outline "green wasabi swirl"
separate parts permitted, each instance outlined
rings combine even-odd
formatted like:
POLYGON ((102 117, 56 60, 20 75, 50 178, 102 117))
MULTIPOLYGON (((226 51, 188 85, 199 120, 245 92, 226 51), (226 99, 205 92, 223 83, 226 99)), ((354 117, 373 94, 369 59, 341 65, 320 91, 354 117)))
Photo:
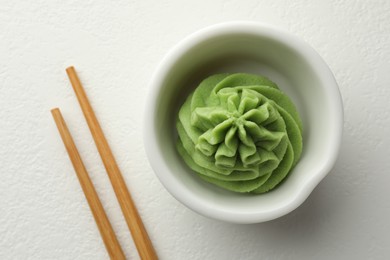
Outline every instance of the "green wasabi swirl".
POLYGON ((302 150, 302 124, 296 109, 289 97, 279 90, 276 84, 264 77, 249 74, 238 73, 234 74, 219 74, 207 77, 187 99, 180 109, 176 125, 179 137, 177 144, 178 151, 188 166, 204 180, 231 191, 238 192, 264 193, 272 189, 284 179, 295 165, 300 157, 302 150))

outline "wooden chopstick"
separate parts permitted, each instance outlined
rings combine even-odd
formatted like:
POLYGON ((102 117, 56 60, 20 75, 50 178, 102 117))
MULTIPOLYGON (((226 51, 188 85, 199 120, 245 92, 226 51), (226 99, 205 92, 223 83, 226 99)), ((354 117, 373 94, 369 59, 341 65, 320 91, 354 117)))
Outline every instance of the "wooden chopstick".
POLYGON ((133 237, 133 239, 141 259, 153 260, 158 259, 152 244, 134 203, 128 190, 122 175, 98 121, 90 104, 74 68, 75 67, 68 67, 66 71, 83 112, 104 165, 122 210, 122 212, 133 237))
POLYGON ((60 134, 69 156, 75 170, 84 193, 94 217, 108 253, 111 259, 125 259, 125 256, 109 221, 97 194, 91 181, 77 149, 70 133, 59 109, 57 108, 50 110, 54 119, 60 134))

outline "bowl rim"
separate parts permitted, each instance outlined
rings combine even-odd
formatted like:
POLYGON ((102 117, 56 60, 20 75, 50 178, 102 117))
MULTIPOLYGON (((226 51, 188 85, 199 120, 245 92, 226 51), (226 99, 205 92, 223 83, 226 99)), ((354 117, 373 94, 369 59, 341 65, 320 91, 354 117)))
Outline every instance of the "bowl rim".
POLYGON ((337 83, 331 70, 322 58, 310 45, 291 33, 275 26, 263 23, 247 21, 230 21, 209 26, 193 33, 183 39, 171 48, 156 68, 149 85, 149 92, 146 100, 146 104, 144 116, 143 137, 145 151, 151 166, 155 174, 166 189, 173 197, 192 210, 207 217, 230 222, 239 223, 257 223, 271 220, 280 217, 289 213, 301 205, 320 182, 329 172, 337 159, 340 148, 343 129, 343 107, 341 95, 337 83), (159 94, 160 83, 163 82, 165 76, 179 58, 194 46, 210 38, 219 35, 225 34, 244 33, 265 36, 282 43, 288 46, 309 62, 315 72, 323 83, 327 87, 325 91, 330 97, 334 127, 332 142, 321 170, 311 178, 301 185, 300 191, 290 198, 282 205, 271 210, 255 212, 240 212, 226 211, 206 206, 201 199, 195 196, 190 192, 171 174, 165 174, 170 172, 166 162, 158 151, 158 141, 154 133, 156 104, 159 94))

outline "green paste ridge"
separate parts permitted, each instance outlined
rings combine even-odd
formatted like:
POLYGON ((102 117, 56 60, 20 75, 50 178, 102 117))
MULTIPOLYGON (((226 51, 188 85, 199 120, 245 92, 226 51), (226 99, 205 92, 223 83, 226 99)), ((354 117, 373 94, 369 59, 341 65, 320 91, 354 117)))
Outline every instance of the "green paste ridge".
POLYGON ((287 95, 282 92, 275 83, 264 77, 256 75, 240 73, 233 74, 218 74, 206 78, 186 100, 180 109, 176 125, 179 137, 177 144, 178 151, 188 166, 204 180, 225 189, 236 192, 264 193, 276 187, 288 174, 300 158, 302 150, 302 124, 295 106, 287 95))

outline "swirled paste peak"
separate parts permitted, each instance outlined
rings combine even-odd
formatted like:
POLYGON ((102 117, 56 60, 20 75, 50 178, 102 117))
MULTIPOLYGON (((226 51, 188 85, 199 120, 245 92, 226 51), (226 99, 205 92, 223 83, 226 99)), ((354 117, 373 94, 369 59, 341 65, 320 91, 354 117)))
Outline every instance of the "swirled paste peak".
POLYGON ((302 148, 302 128, 301 121, 294 105, 288 97, 278 89, 277 85, 265 77, 249 74, 237 73, 235 74, 219 74, 211 76, 204 80, 188 98, 181 107, 177 121, 177 129, 179 137, 177 147, 179 152, 188 166, 204 180, 223 188, 237 192, 263 193, 272 189, 284 179, 297 162, 301 154, 302 148))

